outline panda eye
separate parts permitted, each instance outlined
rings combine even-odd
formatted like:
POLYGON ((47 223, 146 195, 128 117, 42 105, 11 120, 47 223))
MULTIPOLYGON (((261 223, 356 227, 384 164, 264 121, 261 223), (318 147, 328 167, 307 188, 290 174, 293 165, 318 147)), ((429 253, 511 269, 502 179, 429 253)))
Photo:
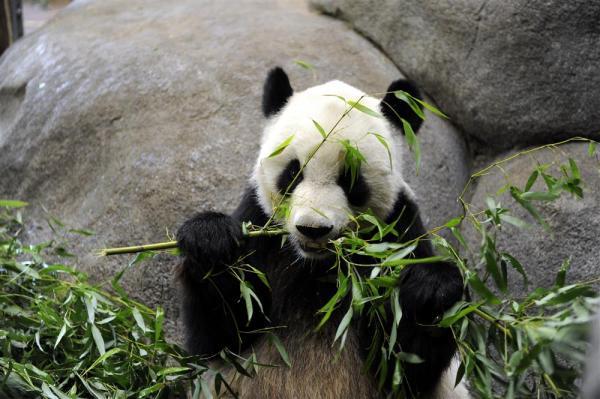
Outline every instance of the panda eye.
POLYGON ((300 163, 296 158, 288 163, 278 178, 277 183, 277 187, 281 193, 287 192, 289 194, 293 192, 298 184, 303 180, 303 176, 300 171, 301 167, 300 163), (298 176, 295 178, 296 174, 298 176))
POLYGON ((346 170, 341 173, 338 179, 338 184, 343 190, 350 204, 357 207, 365 205, 369 197, 370 192, 362 173, 359 172, 353 184, 352 183, 352 177, 350 171, 346 170))

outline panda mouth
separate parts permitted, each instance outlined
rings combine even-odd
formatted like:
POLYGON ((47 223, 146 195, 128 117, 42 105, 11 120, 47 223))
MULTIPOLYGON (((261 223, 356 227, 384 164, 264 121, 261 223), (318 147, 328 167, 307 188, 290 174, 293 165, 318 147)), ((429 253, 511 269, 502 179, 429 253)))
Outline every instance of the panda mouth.
POLYGON ((297 242, 297 246, 303 256, 307 258, 314 258, 321 259, 329 256, 330 252, 328 248, 328 242, 315 242, 307 241, 305 242, 297 242))

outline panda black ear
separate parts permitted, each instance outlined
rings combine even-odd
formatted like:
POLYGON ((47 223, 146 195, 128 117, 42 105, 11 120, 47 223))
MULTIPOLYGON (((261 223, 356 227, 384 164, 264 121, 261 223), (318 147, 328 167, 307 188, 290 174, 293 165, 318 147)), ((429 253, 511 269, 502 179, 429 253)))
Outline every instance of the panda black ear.
MULTIPOLYGON (((406 102, 396 97, 393 92, 400 90, 404 91, 416 98, 421 99, 421 95, 419 91, 413 83, 403 79, 392 82, 388 89, 386 94, 381 103, 380 107, 383 114, 389 121, 402 131, 403 129, 401 118, 402 118, 409 122, 415 133, 418 131, 423 121, 410 107, 406 102)), ((418 105, 423 110, 422 106, 418 105)))
POLYGON ((275 67, 270 71, 264 84, 263 91, 262 106, 263 114, 268 117, 280 111, 286 103, 289 98, 293 95, 293 90, 290 84, 288 76, 281 67, 275 67))

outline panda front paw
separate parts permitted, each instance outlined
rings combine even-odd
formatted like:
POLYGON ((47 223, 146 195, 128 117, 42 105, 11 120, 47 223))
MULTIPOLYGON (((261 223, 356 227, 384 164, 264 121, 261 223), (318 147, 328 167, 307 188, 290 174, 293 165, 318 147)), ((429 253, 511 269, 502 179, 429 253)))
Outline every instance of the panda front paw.
POLYGON ((461 275, 457 267, 451 263, 443 262, 423 265, 411 265, 405 270, 400 282, 400 292, 403 314, 403 318, 412 323, 428 326, 435 324, 440 321, 444 313, 463 297, 463 283, 461 275))
POLYGON ((178 246, 185 258, 183 265, 194 277, 203 278, 206 273, 212 269, 223 268, 233 263, 239 256, 243 236, 240 222, 229 216, 222 213, 212 212, 204 212, 195 215, 184 223, 178 230, 176 235, 178 246))

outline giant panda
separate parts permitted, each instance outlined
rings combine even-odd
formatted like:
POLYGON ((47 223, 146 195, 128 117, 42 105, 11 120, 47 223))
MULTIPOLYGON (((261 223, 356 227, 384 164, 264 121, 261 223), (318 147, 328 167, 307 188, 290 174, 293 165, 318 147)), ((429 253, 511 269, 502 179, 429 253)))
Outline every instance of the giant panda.
MULTIPOLYGON (((206 356, 214 355, 224 348, 242 354, 252 348, 260 363, 281 364, 278 352, 261 332, 273 326, 290 357, 292 367, 262 367, 254 378, 242 378, 229 382, 240 398, 380 398, 390 394, 379 391, 371 370, 365 370, 365 356, 373 335, 372 326, 357 319, 351 326, 342 352, 332 343, 341 314, 334 314, 321 330, 314 331, 318 320, 316 312, 335 293, 335 271, 331 270, 327 243, 340 235, 356 213, 369 209, 387 223, 396 220, 404 242, 426 234, 414 195, 401 174, 402 117, 418 130, 422 121, 406 104, 390 93, 400 89, 419 97, 418 90, 407 80, 397 80, 390 85, 384 98, 380 101, 341 81, 333 81, 295 93, 285 72, 278 67, 270 71, 264 84, 262 107, 266 120, 258 157, 240 204, 231 215, 217 212, 202 212, 185 221, 176 234, 183 257, 179 270, 183 298, 182 309, 189 351, 206 356), (264 307, 264 314, 255 314, 249 325, 238 279, 222 271, 241 256, 246 256, 245 261, 265 273, 270 283, 270 290, 253 275, 247 275, 264 307), (260 226, 267 222, 283 192, 288 188, 289 210, 281 222, 289 233, 286 244, 279 237, 243 238, 241 223, 247 221, 260 226), (340 140, 356 142, 365 159, 357 175, 351 183, 343 164, 344 153, 340 140), (326 132, 335 127, 334 139, 326 141, 294 181, 305 159, 322 139, 313 121, 317 121, 326 132), (378 119, 356 108, 338 122, 348 105, 337 97, 357 101, 384 116, 378 119), (278 156, 269 156, 293 133, 292 141, 278 156), (386 150, 376 136, 366 132, 376 132, 389 143, 390 164, 386 150)), ((403 364, 408 390, 413 397, 448 399, 469 397, 462 383, 455 388, 456 346, 450 330, 431 325, 463 295, 463 281, 456 265, 440 262, 409 266, 403 270, 399 283, 403 316, 398 331, 398 343, 402 351, 417 354, 424 362, 403 364)), ((419 258, 433 256, 433 248, 429 240, 420 240, 413 254, 419 258)))

